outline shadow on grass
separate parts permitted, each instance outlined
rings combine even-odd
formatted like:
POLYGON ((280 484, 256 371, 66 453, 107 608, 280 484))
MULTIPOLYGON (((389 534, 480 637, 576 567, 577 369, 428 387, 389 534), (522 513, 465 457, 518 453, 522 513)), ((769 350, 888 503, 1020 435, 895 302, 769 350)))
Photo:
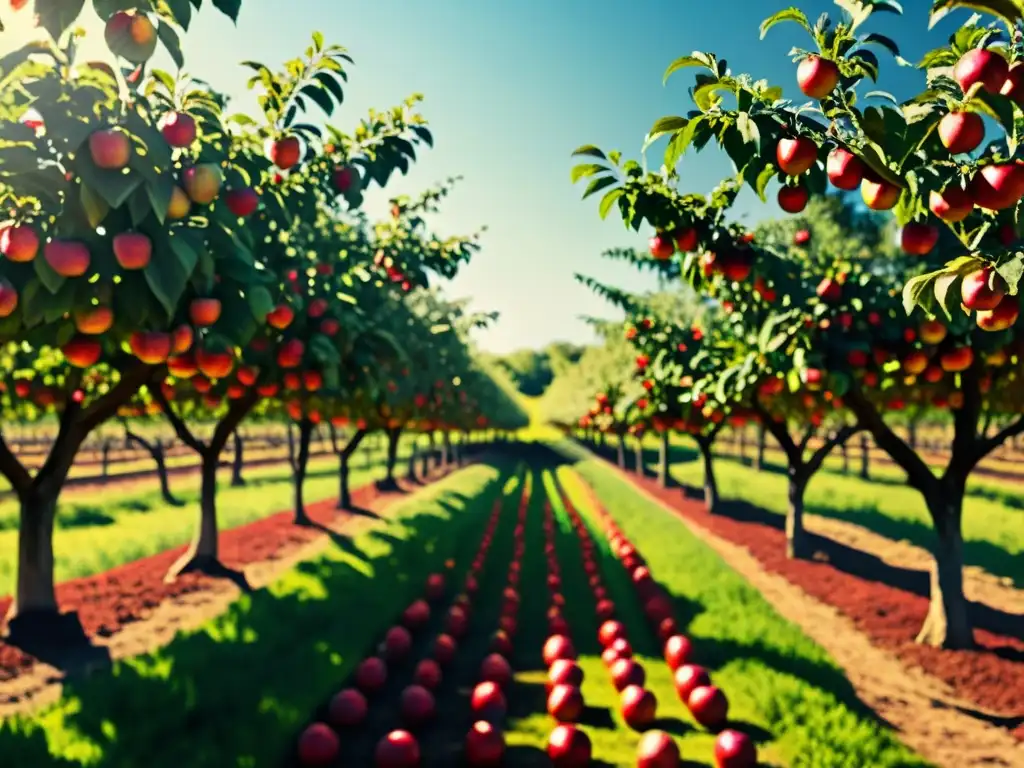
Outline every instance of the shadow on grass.
POLYGON ((366 536, 301 565, 279 583, 241 597, 224 614, 199 631, 181 635, 155 654, 116 664, 111 672, 66 681, 62 703, 53 710, 0 726, 0 749, 5 765, 45 766, 145 766, 164 768, 267 764, 293 747, 295 735, 305 724, 310 713, 333 693, 403 608, 420 594, 426 575, 443 564, 468 526, 475 525, 501 485, 480 477, 465 482, 479 486, 468 494, 445 488, 392 523, 387 542, 366 536), (51 749, 67 754, 67 742, 77 743, 79 759, 59 758, 51 749))

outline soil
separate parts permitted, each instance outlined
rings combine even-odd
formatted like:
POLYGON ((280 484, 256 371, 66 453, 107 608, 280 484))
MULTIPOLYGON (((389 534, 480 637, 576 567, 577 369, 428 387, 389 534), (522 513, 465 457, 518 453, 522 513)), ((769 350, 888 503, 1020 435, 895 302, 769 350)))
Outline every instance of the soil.
MULTIPOLYGON (((187 548, 183 546, 90 577, 73 580, 57 585, 57 599, 62 611, 77 611, 84 629, 100 653, 76 658, 45 663, 0 640, 0 717, 44 706, 60 697, 61 681, 66 675, 91 671, 91 667, 155 650, 169 642, 177 632, 192 629, 223 613, 240 594, 239 586, 229 581, 192 573, 179 576, 173 583, 164 583, 165 573, 187 548)), ((337 511, 335 498, 307 505, 307 513, 315 525, 308 527, 294 526, 290 509, 237 528, 220 532, 221 561, 228 567, 243 572, 250 588, 261 588, 327 544, 329 533, 350 535, 379 517, 386 508, 422 486, 402 483, 396 491, 382 492, 372 483, 352 491, 353 511, 337 511)), ((0 616, 7 612, 11 597, 0 598, 0 616)), ((432 483, 448 472, 437 471, 430 476, 432 483)))
MULTIPOLYGON (((699 504, 681 498, 679 490, 663 491, 651 479, 639 480, 633 475, 621 473, 639 487, 640 492, 679 516, 690 531, 717 552, 728 565, 749 581, 782 616, 795 624, 832 655, 856 690, 858 697, 896 730, 901 740, 923 757, 945 768, 983 768, 1024 766, 1024 745, 1020 726, 1012 733, 1013 721, 979 712, 963 699, 1000 698, 1005 707, 1018 707, 1023 690, 1020 669, 1000 680, 983 659, 1006 663, 995 673, 1012 671, 1013 664, 986 652, 955 652, 926 649, 918 660, 906 652, 907 634, 873 632, 874 624, 863 618, 882 606, 892 610, 894 595, 881 590, 872 596, 870 586, 841 584, 847 574, 827 575, 832 566, 822 563, 803 563, 810 568, 784 572, 775 558, 763 558, 765 548, 784 552, 783 540, 773 528, 709 516, 699 504), (965 661, 967 669, 963 675, 949 674, 948 669, 965 661), (818 591, 808 585, 818 580, 831 584, 818 591), (1009 690, 1009 697, 992 696, 996 687, 1009 690), (851 600, 836 600, 844 588, 850 589, 851 600), (943 669, 955 684, 941 680, 943 669), (973 665, 969 656, 978 657, 973 665)), ((917 597, 903 592, 897 598, 906 602, 917 597)), ((896 621, 893 627, 905 627, 905 621, 896 621)), ((889 589, 873 581, 869 585, 889 589)), ((601 504, 591 495, 597 508, 601 504)))

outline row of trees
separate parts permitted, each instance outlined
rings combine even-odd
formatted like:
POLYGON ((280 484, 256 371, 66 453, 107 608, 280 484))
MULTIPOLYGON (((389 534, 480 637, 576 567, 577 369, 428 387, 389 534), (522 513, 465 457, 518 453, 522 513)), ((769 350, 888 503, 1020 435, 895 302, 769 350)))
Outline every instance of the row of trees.
MULTIPOLYGON (((216 466, 226 443, 247 416, 278 413, 299 423, 296 498, 301 522, 301 482, 311 425, 325 418, 352 422, 351 448, 371 429, 387 429, 396 442, 401 429, 457 430, 519 426, 524 418, 506 391, 473 359, 466 334, 475 322, 431 285, 452 276, 479 250, 479 234, 443 238, 430 231, 426 218, 449 192, 452 180, 415 199, 395 198, 387 221, 371 223, 359 210, 365 189, 406 171, 432 139, 414 96, 392 110, 372 111, 348 134, 329 123, 344 94, 350 55, 314 32, 310 47, 275 71, 259 62, 246 62, 260 110, 256 114, 226 113, 226 97, 184 74, 179 35, 187 33, 193 10, 189 3, 93 2, 104 25, 111 63, 79 60, 79 4, 36 4, 41 40, 0 59, 0 200, 9 219, 0 226, 0 407, 0 471, 18 496, 20 515, 17 587, 7 626, 11 634, 55 635, 63 625, 54 596, 52 538, 58 499, 77 452, 89 435, 110 419, 160 415, 202 462, 201 506, 195 541, 170 575, 187 570, 223 571, 217 557, 216 466), (55 418, 55 435, 42 467, 31 471, 2 438, 7 424, 55 418), (177 77, 147 64, 161 43, 179 69, 177 77), (213 422, 207 437, 195 428, 200 422, 213 422)), ((235 19, 241 2, 214 2, 213 7, 235 19)))
POLYGON ((861 29, 876 11, 900 12, 893 3, 839 0, 845 15, 835 24, 825 15, 814 26, 795 8, 764 21, 762 34, 781 21, 805 26, 818 52, 796 51, 798 84, 810 104, 783 100, 782 89, 747 75, 733 75, 713 53, 695 53, 671 63, 667 75, 688 67, 702 69, 691 92, 695 107, 688 115, 657 120, 647 143, 667 136, 664 168, 647 174, 640 163, 589 145, 574 153, 586 161, 573 169, 573 180, 590 179, 586 195, 602 192, 601 216, 617 209, 628 227, 638 230, 645 222, 656 230, 643 263, 685 283, 717 308, 707 321, 690 331, 647 311, 618 290, 587 281, 631 313, 628 332, 638 353, 631 366, 642 391, 629 398, 605 390, 581 424, 613 418, 661 430, 674 428, 693 433, 705 454, 712 505, 714 488, 708 444, 727 421, 759 420, 787 456, 789 482, 788 548, 793 557, 807 556, 801 517, 803 490, 830 450, 863 429, 903 470, 929 510, 936 534, 931 607, 918 641, 945 647, 973 646, 972 626, 964 591, 961 523, 966 480, 979 461, 1024 428, 1019 378, 1024 360, 1018 329, 1017 290, 1024 258, 1018 235, 1019 202, 1024 193, 1016 132, 1023 116, 1014 84, 1020 71, 1022 15, 1015 4, 937 2, 936 14, 958 6, 989 9, 1000 17, 1010 35, 976 15, 918 65, 927 75, 928 89, 902 104, 877 92, 858 102, 861 83, 878 77, 877 47, 900 57, 894 40, 861 29), (840 193, 858 188, 868 210, 894 212, 901 250, 893 254, 874 234, 836 240, 788 222, 750 232, 726 216, 744 183, 762 197, 777 178, 781 208, 799 214, 829 183, 840 193), (910 408, 950 420, 955 431, 945 468, 933 471, 917 448, 896 434, 894 417, 910 408), (718 144, 732 159, 736 173, 707 196, 680 193, 678 165, 686 150, 718 144), (983 115, 995 120, 996 136, 983 148, 983 115))

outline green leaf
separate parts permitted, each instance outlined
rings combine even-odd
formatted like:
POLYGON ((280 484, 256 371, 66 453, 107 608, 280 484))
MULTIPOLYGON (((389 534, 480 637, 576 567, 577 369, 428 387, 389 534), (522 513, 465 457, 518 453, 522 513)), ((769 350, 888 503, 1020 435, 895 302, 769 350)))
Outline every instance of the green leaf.
POLYGON ((229 17, 232 21, 237 22, 238 15, 240 10, 241 0, 212 0, 213 6, 229 17))
POLYGON ((676 72, 682 69, 692 67, 703 67, 708 69, 717 74, 713 59, 707 54, 695 52, 689 56, 681 57, 672 62, 666 70, 663 76, 663 85, 676 72))
POLYGON ((300 89, 299 94, 311 98, 329 117, 333 112, 335 107, 335 103, 330 94, 322 88, 314 84, 309 84, 300 89))
POLYGON ((599 206, 599 215, 602 220, 606 218, 611 208, 614 204, 625 192, 624 188, 619 187, 608 192, 603 196, 599 206))
POLYGON ((809 33, 813 34, 811 27, 807 18, 803 11, 795 7, 791 7, 776 13, 761 23, 760 28, 760 38, 764 39, 768 31, 777 24, 788 21, 794 22, 799 24, 809 33))
POLYGON ((157 32, 160 40, 166 48, 171 58, 179 69, 184 68, 184 57, 182 52, 180 39, 176 30, 170 25, 162 21, 158 23, 157 32))
POLYGON ((325 40, 323 33, 319 31, 314 31, 312 37, 315 52, 319 53, 323 51, 325 40))
POLYGON ((33 260, 34 271, 40 282, 50 294, 56 294, 64 284, 66 279, 55 272, 44 257, 41 255, 33 260))
POLYGON ((669 168, 674 168, 693 140, 697 130, 705 124, 705 119, 702 115, 692 119, 679 131, 673 136, 665 150, 664 164, 669 168))
POLYGON ((164 1, 174 20, 183 30, 188 31, 191 20, 192 10, 189 0, 164 0, 164 1))
POLYGON ((740 112, 737 116, 736 126, 745 143, 753 143, 756 147, 760 148, 760 132, 757 125, 747 112, 740 112))
POLYGON ((342 86, 337 77, 331 72, 319 72, 313 78, 321 83, 330 93, 338 105, 344 103, 344 91, 342 86))
POLYGON ((648 133, 644 145, 645 148, 662 136, 667 133, 672 133, 685 128, 689 121, 686 118, 678 116, 666 116, 658 119, 654 124, 648 133))
POLYGON ((777 176, 777 169, 769 162, 761 171, 758 175, 754 186, 755 190, 759 197, 763 202, 767 202, 766 191, 768 184, 777 176))
POLYGON ((915 307, 921 306, 927 309, 930 302, 927 301, 926 293, 931 285, 935 278, 935 272, 930 274, 915 276, 906 282, 902 291, 904 309, 907 315, 910 315, 915 307))
POLYGON ((85 0, 36 0, 34 8, 38 21, 38 25, 43 27, 55 41, 59 41, 65 32, 71 27, 81 14, 85 4, 85 0))
POLYGON ((889 37, 876 33, 870 33, 862 40, 865 43, 877 44, 887 49, 893 56, 898 57, 900 56, 898 45, 889 37))
POLYGON ((588 156, 597 158, 603 160, 607 160, 607 158, 601 149, 593 145, 583 145, 572 152, 572 156, 588 156))
POLYGON ((1024 20, 1024 4, 1019 0, 934 0, 930 16, 929 29, 932 28, 951 12, 957 9, 966 9, 989 14, 999 17, 1012 27, 1019 21, 1024 20))
POLYGON ((172 319, 176 313, 178 305, 187 286, 195 261, 188 258, 188 252, 180 255, 177 249, 165 250, 159 247, 144 270, 147 285, 162 307, 168 320, 172 319))
POLYGON ((145 190, 151 204, 153 212, 161 223, 165 222, 166 216, 175 185, 174 181, 169 177, 162 175, 156 179, 145 184, 145 190))
POLYGON ((81 183, 79 188, 81 205, 90 226, 94 229, 100 226, 100 225, 110 210, 110 206, 85 183, 81 183))
POLYGON ((261 324, 265 321, 266 316, 274 309, 274 301, 268 289, 262 286, 257 286, 248 290, 246 294, 250 309, 257 322, 261 324))
POLYGON ((1010 295, 1017 295, 1019 283, 1024 275, 1024 254, 1018 253, 1011 259, 996 266, 996 270, 1000 276, 1004 279, 1008 286, 1010 295))
POLYGON ((613 176, 610 175, 593 179, 588 185, 583 195, 583 200, 595 193, 612 185, 617 183, 617 179, 613 176))
POLYGON ((584 178, 610 170, 604 166, 596 164, 581 164, 573 168, 571 172, 571 183, 575 183, 584 178))

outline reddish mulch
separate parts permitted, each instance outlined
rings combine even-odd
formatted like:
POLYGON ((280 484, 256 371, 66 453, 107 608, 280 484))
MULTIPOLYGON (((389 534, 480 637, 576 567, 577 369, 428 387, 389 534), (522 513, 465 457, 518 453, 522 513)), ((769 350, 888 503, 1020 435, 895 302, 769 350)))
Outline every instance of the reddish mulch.
MULTIPOLYGON (((181 547, 119 566, 101 574, 67 581, 58 585, 56 591, 58 604, 63 611, 77 611, 85 631, 90 637, 110 637, 127 624, 143 619, 164 600, 205 589, 211 579, 200 574, 185 574, 169 585, 163 582, 168 570, 188 547, 181 547)), ((221 561, 230 568, 240 569, 249 564, 272 559, 322 535, 322 531, 314 527, 297 527, 292 522, 293 514, 290 509, 242 526, 222 531, 219 540, 221 561)), ((0 640, 0 682, 14 678, 34 665, 34 658, 0 640)), ((336 508, 336 498, 307 505, 307 513, 314 522, 323 525, 333 522, 340 513, 336 508)), ((366 508, 384 494, 371 484, 352 491, 352 504, 358 508, 366 508)), ((11 596, 0 597, 0 616, 5 615, 12 600, 11 596)))
MULTIPOLYGON (((980 649, 968 651, 941 650, 916 644, 913 640, 924 621, 929 605, 928 599, 912 592, 845 572, 826 562, 791 560, 785 556, 785 532, 766 524, 733 519, 724 515, 708 515, 702 503, 685 497, 680 489, 662 489, 653 478, 639 478, 631 474, 625 476, 681 515, 720 537, 746 548, 767 571, 779 574, 815 598, 834 607, 847 616, 877 645, 891 651, 909 666, 918 667, 949 684, 960 697, 990 711, 1014 718, 1024 715, 1024 642, 1020 638, 975 628, 975 638, 980 649)), ((1014 731, 1018 738, 1024 739, 1024 724, 1014 731)))

